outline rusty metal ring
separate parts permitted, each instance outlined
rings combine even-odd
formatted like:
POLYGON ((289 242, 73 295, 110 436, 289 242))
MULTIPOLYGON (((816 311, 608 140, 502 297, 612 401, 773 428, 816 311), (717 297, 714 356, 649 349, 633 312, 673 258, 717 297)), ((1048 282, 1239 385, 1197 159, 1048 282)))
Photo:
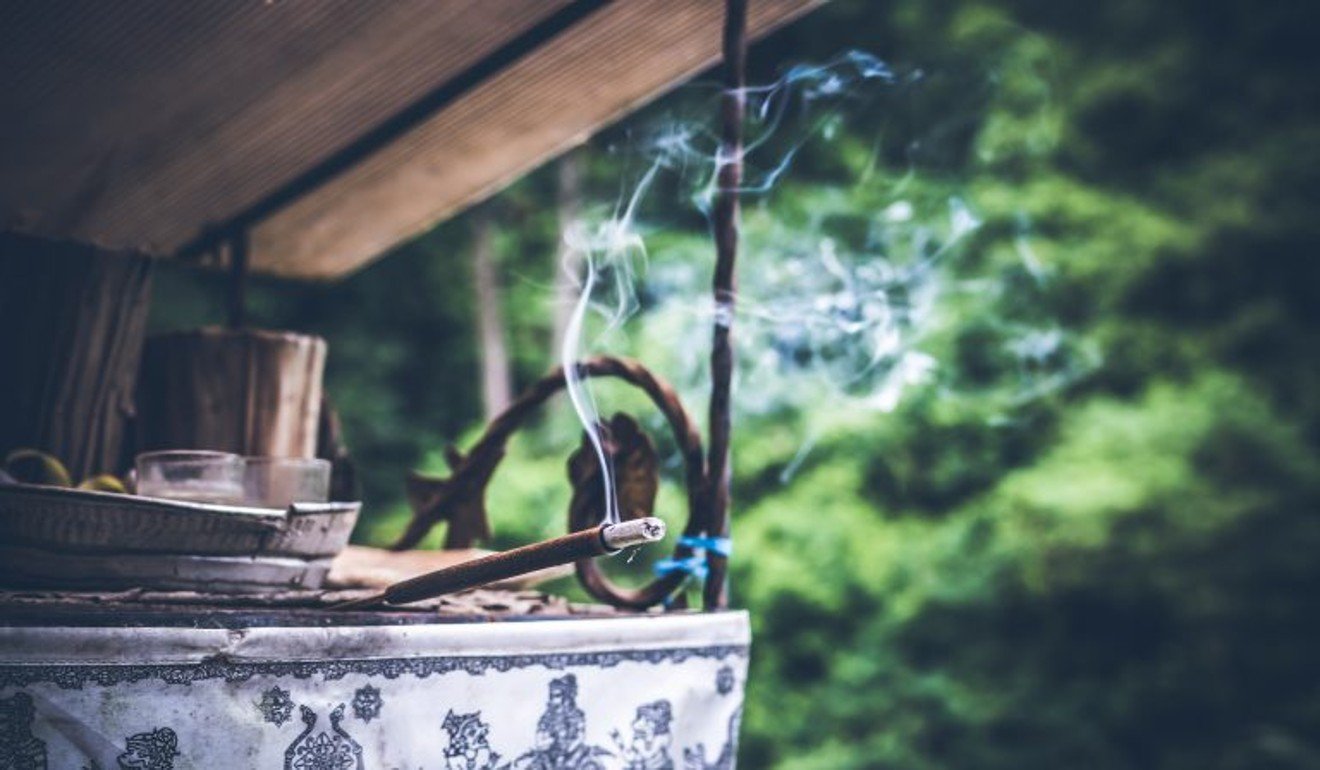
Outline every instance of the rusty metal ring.
MULTIPOLYGON (((646 393, 666 419, 683 455, 686 475, 688 518, 683 534, 691 536, 703 534, 709 523, 701 521, 702 502, 706 480, 703 449, 699 432, 672 387, 638 362, 623 359, 603 357, 589 360, 579 365, 581 375, 593 377, 616 377, 646 393)), ((575 563, 576 575, 586 591, 595 598, 617 607, 646 609, 664 601, 683 585, 687 576, 677 573, 663 575, 636 589, 621 588, 607 577, 595 559, 583 559, 575 563)), ((592 526, 598 521, 573 521, 570 509, 569 529, 576 530, 592 526)), ((686 558, 694 555, 689 547, 680 544, 675 550, 675 558, 686 558)))
MULTIPOLYGON (((579 375, 588 378, 609 377, 621 380, 645 392, 665 418, 677 441, 684 459, 688 504, 688 519, 682 534, 692 536, 704 534, 711 524, 703 518, 706 507, 702 503, 707 483, 704 453, 700 435, 673 387, 635 360, 602 355, 576 364, 579 375)), ((492 421, 467 455, 451 452, 452 475, 446 482, 451 489, 462 489, 483 496, 485 486, 503 455, 509 438, 523 425, 535 409, 566 386, 564 370, 557 368, 538 380, 492 421)), ((687 576, 680 574, 664 575, 637 589, 619 588, 603 574, 593 560, 583 560, 576 564, 577 577, 593 597, 617 607, 643 609, 659 604, 681 587, 687 576)), ((396 550, 404 550, 415 546, 443 516, 443 498, 417 506, 404 534, 392 547, 396 550)), ((688 558, 694 555, 691 548, 680 544, 675 549, 675 558, 688 558)), ((570 522, 570 528, 575 529, 595 522, 570 522)), ((447 547, 461 547, 468 544, 447 541, 447 547)))

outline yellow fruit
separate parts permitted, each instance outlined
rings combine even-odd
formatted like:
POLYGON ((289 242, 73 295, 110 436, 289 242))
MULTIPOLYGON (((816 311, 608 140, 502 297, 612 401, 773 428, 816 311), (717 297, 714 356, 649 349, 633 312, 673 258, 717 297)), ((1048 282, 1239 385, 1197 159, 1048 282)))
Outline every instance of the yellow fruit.
POLYGON ((102 474, 85 479, 77 486, 78 489, 126 494, 127 490, 121 480, 111 474, 102 474))
POLYGON ((72 487, 71 477, 64 465, 55 457, 35 449, 21 448, 12 451, 5 457, 4 470, 18 482, 63 487, 72 487))

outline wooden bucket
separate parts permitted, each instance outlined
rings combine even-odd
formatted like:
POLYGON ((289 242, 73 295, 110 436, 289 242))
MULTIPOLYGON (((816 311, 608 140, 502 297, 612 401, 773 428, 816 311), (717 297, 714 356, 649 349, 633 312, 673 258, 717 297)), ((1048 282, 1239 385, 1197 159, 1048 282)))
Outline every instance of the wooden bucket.
POLYGON ((315 457, 326 349, 323 338, 281 331, 206 328, 149 336, 144 349, 137 394, 139 450, 144 451, 164 449, 205 449, 274 457, 315 457))

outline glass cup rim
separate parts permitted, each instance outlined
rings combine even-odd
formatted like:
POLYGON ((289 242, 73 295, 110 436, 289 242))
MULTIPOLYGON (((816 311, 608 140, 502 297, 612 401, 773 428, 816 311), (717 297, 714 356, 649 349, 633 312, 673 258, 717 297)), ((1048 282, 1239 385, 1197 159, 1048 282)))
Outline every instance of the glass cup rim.
POLYGON ((148 452, 139 453, 135 458, 135 464, 144 462, 161 461, 177 461, 175 462, 226 460, 231 462, 235 461, 242 462, 244 458, 236 453, 214 450, 157 450, 148 452))
POLYGON ((280 466, 298 468, 329 468, 331 464, 329 460, 322 458, 290 457, 264 456, 247 456, 242 458, 245 464, 249 466, 280 466))

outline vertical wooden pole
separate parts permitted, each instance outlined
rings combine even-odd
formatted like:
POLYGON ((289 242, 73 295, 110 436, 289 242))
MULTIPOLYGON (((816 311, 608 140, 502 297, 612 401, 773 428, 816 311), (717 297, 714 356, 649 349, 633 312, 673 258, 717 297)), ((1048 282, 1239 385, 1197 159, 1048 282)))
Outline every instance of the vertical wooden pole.
MULTIPOLYGON (((707 501, 712 536, 728 536, 731 474, 730 447, 732 425, 731 410, 731 385, 734 366, 733 329, 736 307, 736 269, 739 229, 739 191, 742 181, 742 132, 745 103, 746 17, 748 0, 727 0, 723 35, 723 69, 724 91, 721 102, 721 144, 717 161, 717 188, 713 212, 713 226, 716 254, 713 290, 715 307, 711 360, 712 387, 709 408, 708 484, 707 501)), ((704 604, 707 609, 721 609, 727 605, 727 557, 709 550, 707 557, 709 570, 704 589, 704 604)))
POLYGON ((0 382, 0 454, 21 446, 41 449, 59 457, 76 480, 101 472, 122 472, 126 425, 134 415, 133 397, 150 301, 151 262, 144 256, 128 253, 112 253, 84 244, 54 241, 12 233, 0 234, 0 382))

